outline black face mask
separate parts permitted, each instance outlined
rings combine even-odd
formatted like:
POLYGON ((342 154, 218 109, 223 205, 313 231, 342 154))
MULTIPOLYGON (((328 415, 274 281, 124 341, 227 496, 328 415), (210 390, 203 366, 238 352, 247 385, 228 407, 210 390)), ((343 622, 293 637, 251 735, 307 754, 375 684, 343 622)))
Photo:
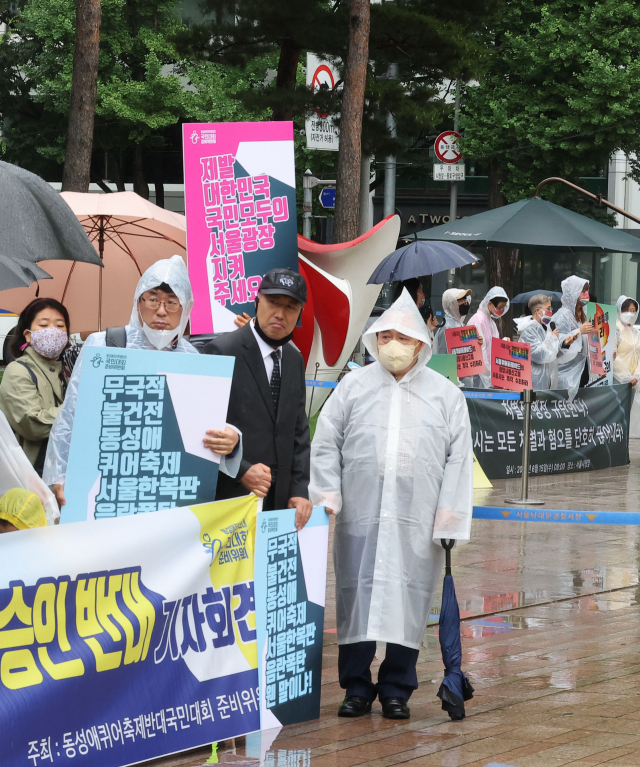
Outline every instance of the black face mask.
POLYGON ((259 336, 264 342, 273 347, 279 347, 283 346, 293 339, 293 332, 283 338, 279 339, 273 339, 267 336, 264 332, 260 327, 258 322, 257 313, 257 309, 258 301, 256 298, 256 306, 255 329, 259 336))
POLYGON ((461 316, 465 316, 469 313, 470 305, 466 303, 463 304, 458 306, 459 312, 461 316))

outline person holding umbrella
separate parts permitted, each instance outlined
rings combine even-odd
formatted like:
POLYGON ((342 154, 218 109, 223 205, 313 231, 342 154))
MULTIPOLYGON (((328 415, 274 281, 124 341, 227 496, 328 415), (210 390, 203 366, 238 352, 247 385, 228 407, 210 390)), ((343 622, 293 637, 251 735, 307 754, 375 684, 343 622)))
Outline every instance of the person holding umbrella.
POLYGON ((593 328, 592 323, 587 321, 584 308, 589 301, 589 281, 574 275, 562 281, 561 286, 562 292, 561 307, 552 318, 557 327, 562 345, 558 355, 558 389, 568 389, 570 402, 574 398, 580 386, 584 386, 588 381, 589 371, 587 363, 588 349, 588 341, 585 337, 593 328), (584 336, 579 340, 579 336, 584 336))
POLYGON ((439 326, 438 319, 427 302, 423 287, 419 278, 410 278, 396 284, 394 291, 393 300, 396 301, 400 296, 405 288, 415 303, 429 331, 430 340, 432 347, 434 338, 439 326))
MULTIPOLYGON (((464 319, 468 314, 471 302, 472 291, 461 289, 447 289, 442 296, 442 304, 445 316, 445 324, 437 331, 435 339, 434 353, 439 354, 447 354, 448 350, 445 330, 449 328, 456 328, 464 326, 464 319)), ((481 345, 483 340, 479 338, 481 345)))
POLYGON ((410 717, 409 698, 417 686, 416 663, 433 596, 446 555, 440 543, 442 538, 461 544, 469 541, 472 515, 473 457, 470 421, 465 399, 458 387, 425 365, 431 355, 428 331, 411 296, 404 290, 400 297, 363 335, 363 343, 377 362, 347 374, 322 409, 312 443, 310 497, 315 505, 322 505, 336 517, 333 554, 335 564, 339 682, 347 694, 338 711, 340 717, 358 717, 369 713, 376 697, 380 698, 383 716, 394 720, 410 717), (376 685, 372 680, 370 668, 378 641, 387 643, 385 659, 380 668, 376 685))

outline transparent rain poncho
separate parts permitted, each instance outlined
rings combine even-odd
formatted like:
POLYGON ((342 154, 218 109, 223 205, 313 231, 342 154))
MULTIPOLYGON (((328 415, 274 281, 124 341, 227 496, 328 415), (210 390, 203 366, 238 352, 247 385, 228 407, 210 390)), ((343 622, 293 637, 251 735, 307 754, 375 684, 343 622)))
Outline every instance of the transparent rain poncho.
MULTIPOLYGON (((573 400, 577 393, 588 355, 588 335, 580 335, 567 349, 560 347, 558 354, 558 378, 557 389, 568 389, 569 400, 573 400)), ((561 282, 562 296, 561 300, 562 306, 554 315, 552 319, 556 324, 559 334, 561 346, 567 338, 576 334, 581 325, 575 317, 576 306, 580 295, 585 284, 589 285, 589 280, 574 275, 567 278, 561 282)))
MULTIPOLYGON (((164 283, 168 284, 179 299, 183 309, 178 329, 177 345, 164 351, 198 354, 198 350, 182 337, 189 320, 194 300, 187 269, 183 259, 175 254, 171 259, 159 260, 145 271, 137 284, 133 299, 133 306, 130 320, 126 327, 126 348, 158 351, 145 335, 138 310, 138 300, 143 293, 164 283)), ((75 364, 67 390, 64 402, 51 430, 43 474, 43 478, 47 485, 64 484, 70 447, 72 429, 77 401, 79 381, 83 358, 87 347, 106 347, 106 331, 91 334, 86 340, 75 364)), ((221 470, 234 476, 237 471, 236 465, 241 457, 241 446, 233 459, 222 457, 220 465, 221 470)))
POLYGON ((48 525, 52 525, 60 516, 56 500, 52 492, 38 475, 19 444, 4 414, 0 411, 0 496, 15 488, 21 488, 36 494, 44 507, 48 525))
MULTIPOLYGON (((623 304, 631 298, 623 295, 618 298, 617 305, 616 335, 615 342, 617 354, 613 364, 613 372, 615 383, 627 383, 636 377, 640 382, 640 329, 623 323, 621 317, 623 304)), ((629 434, 631 438, 640 438, 640 384, 635 384, 634 389, 634 396, 632 404, 629 434)))
POLYGON ((560 346, 559 337, 555 336, 548 325, 546 327, 532 317, 528 317, 526 322, 520 323, 520 342, 531 344, 532 382, 534 390, 549 389, 556 388, 558 380, 558 364, 557 359, 560 346))
POLYGON ((491 351, 493 338, 499 338, 499 332, 496 323, 489 313, 488 305, 490 301, 501 299, 506 301, 502 317, 509 311, 510 305, 505 290, 497 285, 489 290, 480 304, 477 312, 468 319, 466 325, 476 327, 479 334, 483 339, 482 351, 486 372, 482 374, 465 377, 461 379, 466 387, 475 388, 491 388, 491 351))
MULTIPOLYGON (((449 328, 456 328, 461 327, 465 324, 459 312, 458 297, 461 289, 447 289, 442 296, 442 304, 445 317, 445 324, 437 332, 435 338, 435 343, 433 351, 436 354, 448 354, 445 330, 449 328)), ((466 301, 470 302, 470 296, 468 296, 466 301)))
MULTIPOLYGON (((455 539, 458 544, 469 542, 472 512, 473 460, 471 429, 466 401, 457 386, 425 366, 432 352, 427 344, 418 355, 416 364, 399 382, 378 362, 347 374, 322 409, 312 444, 310 496, 315 505, 323 505, 337 512, 334 540, 338 644, 345 644, 368 640, 386 641, 414 648, 420 647, 434 590, 438 587, 444 556, 440 538, 455 539)), ((363 341, 370 354, 378 361, 377 333, 391 328, 425 343, 428 339, 426 326, 408 293, 404 290, 398 300, 364 333, 363 341)))

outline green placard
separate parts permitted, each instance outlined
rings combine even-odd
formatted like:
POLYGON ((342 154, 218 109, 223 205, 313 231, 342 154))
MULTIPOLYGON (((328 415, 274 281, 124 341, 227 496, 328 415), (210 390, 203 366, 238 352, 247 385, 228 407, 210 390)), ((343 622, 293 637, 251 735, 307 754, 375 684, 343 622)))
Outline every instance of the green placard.
POLYGON ((428 367, 434 370, 447 378, 457 385, 459 383, 457 375, 457 361, 455 355, 449 354, 433 354, 427 364, 428 367))

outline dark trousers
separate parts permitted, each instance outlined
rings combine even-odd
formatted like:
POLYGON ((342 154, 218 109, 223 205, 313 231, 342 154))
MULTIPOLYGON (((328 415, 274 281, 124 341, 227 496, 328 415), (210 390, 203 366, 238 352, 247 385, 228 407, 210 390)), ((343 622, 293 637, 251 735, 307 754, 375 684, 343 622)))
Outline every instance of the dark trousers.
POLYGON ((375 655, 376 641, 365 641, 358 643, 339 645, 338 666, 340 686, 345 689, 348 696, 355 695, 363 697, 373 702, 376 698, 399 697, 408 700, 413 692, 418 686, 416 667, 419 651, 401 645, 389 643, 386 646, 386 656, 379 669, 377 685, 372 682, 370 667, 375 655))

